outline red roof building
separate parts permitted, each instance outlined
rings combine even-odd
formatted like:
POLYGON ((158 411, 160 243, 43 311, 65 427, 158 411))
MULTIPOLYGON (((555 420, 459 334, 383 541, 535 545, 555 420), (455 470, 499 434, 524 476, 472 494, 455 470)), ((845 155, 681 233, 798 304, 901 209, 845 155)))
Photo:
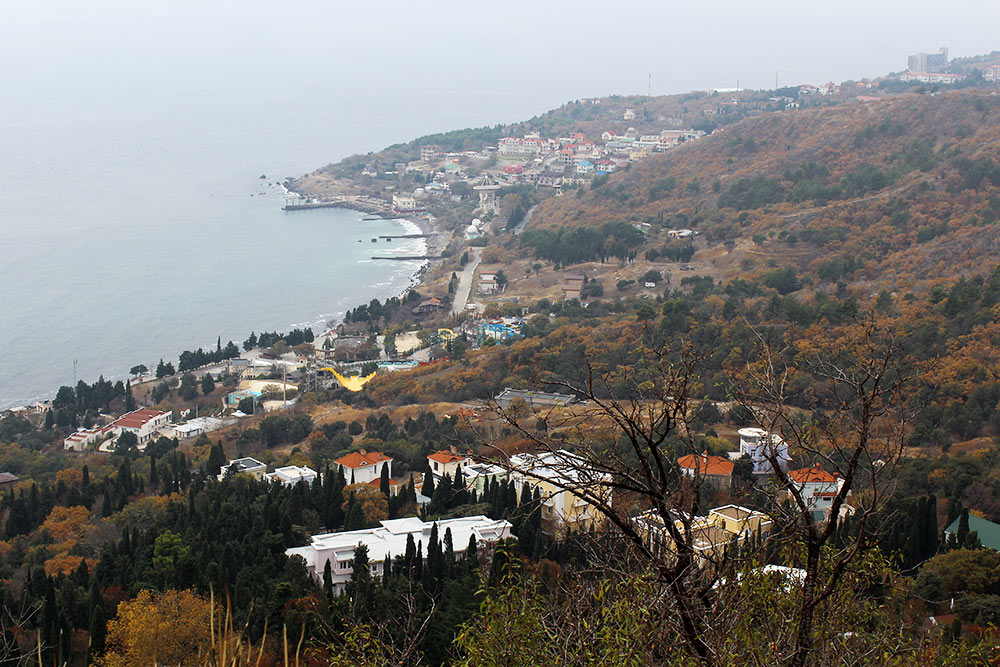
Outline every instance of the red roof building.
POLYGON ((447 474, 454 477, 459 466, 468 465, 474 462, 472 459, 453 448, 449 450, 441 450, 428 455, 428 464, 435 478, 440 478, 447 474))
POLYGON ((838 474, 832 474, 820 468, 818 464, 808 468, 790 471, 788 475, 791 480, 798 484, 816 483, 823 484, 837 483, 838 474))
POLYGON ((381 452, 369 452, 362 450, 347 454, 334 461, 342 471, 348 483, 367 483, 380 480, 383 467, 388 467, 388 475, 392 475, 391 466, 393 459, 381 452))
POLYGON ((683 456, 678 459, 678 465, 685 476, 694 477, 696 473, 706 480, 726 486, 730 483, 735 464, 727 458, 713 455, 708 455, 706 451, 699 455, 691 454, 683 456))

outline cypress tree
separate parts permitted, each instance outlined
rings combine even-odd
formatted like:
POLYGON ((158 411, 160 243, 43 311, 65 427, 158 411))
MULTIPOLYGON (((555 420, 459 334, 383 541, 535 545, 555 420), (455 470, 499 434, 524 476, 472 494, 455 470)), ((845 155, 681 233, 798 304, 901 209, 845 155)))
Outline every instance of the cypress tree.
POLYGON ((924 559, 929 558, 937 553, 939 545, 939 533, 937 519, 937 501, 936 496, 932 494, 928 498, 926 509, 927 541, 924 553, 924 559))
POLYGON ((970 531, 969 526, 969 514, 968 509, 963 508, 961 511, 957 532, 957 540, 960 548, 965 548, 969 539, 969 535, 970 531))
POLYGON ((503 515, 507 516, 517 507, 517 495, 515 486, 512 481, 507 481, 505 491, 503 515))
POLYGON ((333 597, 333 586, 331 562, 328 558, 324 566, 323 577, 323 589, 326 594, 328 601, 332 603, 333 597))
POLYGON ((359 530, 365 528, 366 522, 362 509, 356 500, 353 492, 351 492, 348 503, 344 526, 345 531, 359 530))
POLYGON ((90 481, 89 476, 89 467, 85 464, 82 469, 82 477, 81 485, 84 489, 88 486, 90 481))
POLYGON ((422 541, 418 541, 417 544, 415 556, 413 562, 414 569, 413 576, 414 581, 421 581, 423 577, 423 564, 422 541))
POLYGON ((452 533, 450 527, 447 527, 444 536, 443 569, 445 575, 450 577, 455 563, 455 554, 452 533))
POLYGON ((465 558, 466 564, 470 572, 475 570, 478 565, 478 560, 477 543, 474 534, 470 534, 469 542, 466 549, 465 558))
POLYGON ((435 490, 434 476, 431 470, 429 462, 428 462, 425 468, 421 493, 425 496, 429 498, 433 497, 435 490))
POLYGON ((390 487, 389 468, 387 464, 383 464, 381 469, 380 486, 381 492, 388 498, 390 498, 390 487))
POLYGON ((125 411, 128 412, 134 411, 136 408, 136 403, 131 389, 130 380, 127 380, 125 387, 125 411))
POLYGON ((439 538, 437 522, 433 522, 427 552, 427 567, 425 574, 428 590, 437 593, 444 578, 444 568, 443 555, 439 538))
POLYGON ((417 500, 416 495, 415 483, 413 474, 411 473, 406 489, 406 502, 416 503, 417 500))
POLYGON ((89 639, 87 664, 92 664, 92 658, 103 653, 105 648, 106 638, 106 621, 104 610, 103 601, 98 597, 97 601, 92 601, 91 606, 89 625, 89 639))
POLYGON ((406 574, 412 579, 413 575, 414 560, 416 556, 416 547, 414 542, 412 533, 408 533, 407 538, 403 562, 406 574))

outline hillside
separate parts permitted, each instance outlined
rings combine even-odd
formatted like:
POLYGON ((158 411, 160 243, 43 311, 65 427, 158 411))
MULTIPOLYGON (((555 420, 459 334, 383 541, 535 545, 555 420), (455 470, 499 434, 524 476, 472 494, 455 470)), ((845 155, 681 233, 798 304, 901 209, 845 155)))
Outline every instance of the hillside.
POLYGON ((926 289, 935 281, 956 277, 980 268, 997 249, 1000 175, 996 162, 1000 149, 1000 97, 979 92, 961 91, 934 96, 903 95, 872 102, 851 102, 829 107, 749 117, 706 138, 652 158, 587 189, 541 203, 532 217, 532 229, 597 226, 609 221, 644 222, 652 226, 646 246, 666 243, 666 229, 682 227, 699 231, 708 247, 732 241, 754 242, 745 252, 744 272, 754 272, 773 260, 819 278, 820 284, 846 280, 864 287, 906 291, 926 289))

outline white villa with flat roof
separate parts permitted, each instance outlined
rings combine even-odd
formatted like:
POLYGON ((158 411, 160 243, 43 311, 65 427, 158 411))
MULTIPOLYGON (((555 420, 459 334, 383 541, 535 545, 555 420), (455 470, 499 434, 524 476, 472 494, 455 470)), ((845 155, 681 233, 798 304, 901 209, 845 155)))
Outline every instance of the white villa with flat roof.
POLYGON ((310 487, 318 477, 318 473, 307 466, 302 467, 290 465, 275 469, 274 472, 264 474, 264 479, 273 482, 280 483, 286 487, 290 487, 302 482, 306 483, 310 487))
MULTIPOLYGON (((326 563, 330 561, 334 592, 340 594, 351 577, 355 548, 362 544, 367 546, 372 575, 379 579, 382 575, 383 564, 386 559, 404 555, 408 536, 412 536, 414 541, 423 545, 422 552, 426 555, 433 523, 423 521, 416 517, 380 521, 380 527, 368 529, 317 535, 312 536, 309 545, 287 549, 285 553, 289 557, 298 556, 304 559, 309 572, 317 581, 322 579, 326 563)), ((492 543, 510 537, 512 524, 505 520, 493 520, 483 516, 475 516, 436 521, 440 540, 450 528, 456 559, 463 557, 471 537, 475 537, 477 545, 492 543)))
POLYGON ((249 474, 258 480, 262 479, 266 471, 267 465, 251 457, 245 457, 232 460, 222 467, 220 473, 217 478, 221 482, 227 475, 244 473, 249 474))

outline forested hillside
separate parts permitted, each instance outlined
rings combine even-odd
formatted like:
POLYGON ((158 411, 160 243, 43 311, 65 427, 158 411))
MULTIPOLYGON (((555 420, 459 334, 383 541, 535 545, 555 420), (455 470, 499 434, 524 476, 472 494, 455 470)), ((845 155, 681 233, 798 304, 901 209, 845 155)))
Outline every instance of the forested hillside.
POLYGON ((705 138, 642 162, 606 179, 595 179, 591 187, 540 204, 532 219, 532 228, 597 227, 611 221, 651 223, 654 237, 660 228, 690 228, 700 233, 710 246, 738 240, 748 243, 745 271, 751 271, 771 260, 817 277, 821 283, 850 282, 862 288, 908 291, 929 289, 936 280, 958 277, 980 269, 997 250, 1000 186, 1000 97, 980 92, 958 91, 933 96, 906 94, 869 102, 852 101, 834 106, 768 114, 743 120, 705 138))

